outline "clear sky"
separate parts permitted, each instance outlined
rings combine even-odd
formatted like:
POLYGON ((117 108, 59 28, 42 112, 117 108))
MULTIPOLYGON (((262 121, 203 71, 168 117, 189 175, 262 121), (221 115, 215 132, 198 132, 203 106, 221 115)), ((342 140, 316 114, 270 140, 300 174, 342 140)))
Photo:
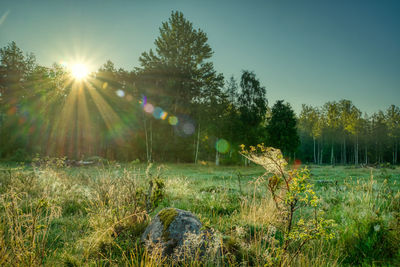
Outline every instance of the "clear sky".
POLYGON ((197 27, 207 33, 214 54, 212 59, 218 71, 223 73, 227 79, 232 74, 239 80, 241 70, 246 69, 254 71, 266 89, 270 107, 277 99, 283 99, 291 103, 298 113, 302 103, 319 106, 331 100, 350 99, 363 111, 370 113, 385 109, 391 104, 400 105, 400 1, 386 1, 349 0, 327 1, 322 0, 308 1, 232 1, 183 0, 179 1, 159 0, 102 1, 22 0, 0 0, 0 46, 4 47, 8 42, 13 41, 26 52, 34 52, 39 64, 49 66, 54 62, 79 58, 90 61, 94 70, 110 58, 116 66, 129 70, 139 66, 138 59, 141 53, 154 47, 154 41, 158 34, 158 29, 162 22, 167 20, 172 10, 180 10, 197 27))

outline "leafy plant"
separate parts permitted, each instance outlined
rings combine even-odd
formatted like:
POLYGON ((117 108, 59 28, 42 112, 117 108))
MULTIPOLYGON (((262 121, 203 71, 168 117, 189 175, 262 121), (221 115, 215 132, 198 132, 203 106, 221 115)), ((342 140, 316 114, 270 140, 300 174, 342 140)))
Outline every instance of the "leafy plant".
POLYGON ((310 177, 310 173, 307 168, 287 170, 287 163, 280 150, 270 147, 265 147, 263 143, 256 146, 250 146, 249 150, 245 150, 245 146, 243 144, 241 154, 248 159, 253 162, 264 167, 266 172, 256 179, 261 183, 267 181, 267 187, 275 205, 276 213, 279 215, 273 223, 276 228, 284 234, 284 243, 273 254, 271 263, 281 265, 284 263, 290 265, 306 244, 312 240, 320 238, 331 239, 335 236, 331 230, 334 224, 332 220, 327 220, 323 218, 323 213, 319 208, 320 201, 313 189, 312 185, 309 181, 310 177), (305 211, 301 213, 296 212, 301 209, 305 211))

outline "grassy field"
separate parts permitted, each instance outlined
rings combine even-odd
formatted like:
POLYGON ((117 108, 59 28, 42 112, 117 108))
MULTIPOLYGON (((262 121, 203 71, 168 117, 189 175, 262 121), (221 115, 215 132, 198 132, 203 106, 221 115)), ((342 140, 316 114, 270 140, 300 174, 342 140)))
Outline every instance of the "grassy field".
MULTIPOLYGON (((0 211, 1 217, 0 234, 0 265, 17 266, 32 266, 41 265, 50 266, 115 265, 128 266, 169 264, 174 263, 150 254, 145 250, 139 241, 140 236, 151 218, 164 207, 174 207, 190 211, 196 214, 204 225, 213 229, 221 241, 223 248, 217 259, 208 259, 200 264, 225 266, 232 265, 242 266, 273 264, 271 253, 272 241, 268 239, 271 220, 274 216, 272 202, 265 183, 254 183, 255 179, 265 172, 261 166, 239 167, 184 164, 155 164, 149 167, 143 164, 113 164, 105 166, 87 167, 66 167, 51 163, 35 167, 2 163, 0 167, 0 211), (152 191, 151 209, 146 212, 146 195, 150 178, 159 181, 159 187, 152 191)), ((308 243, 291 264, 297 266, 373 265, 400 265, 400 168, 357 168, 349 166, 310 166, 312 184, 316 193, 321 199, 320 206, 325 218, 334 220, 334 238, 330 240, 316 238, 308 243)), ((197 265, 193 261, 183 265, 197 265)), ((296 216, 303 216, 302 211, 296 216)))

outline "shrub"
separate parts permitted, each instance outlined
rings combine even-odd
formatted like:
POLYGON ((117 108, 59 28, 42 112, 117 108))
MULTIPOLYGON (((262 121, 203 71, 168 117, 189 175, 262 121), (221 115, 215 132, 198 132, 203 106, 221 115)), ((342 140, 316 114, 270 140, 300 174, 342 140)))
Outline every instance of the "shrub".
POLYGON ((22 148, 18 148, 8 159, 8 161, 19 162, 25 162, 30 161, 31 157, 30 156, 26 150, 22 148))
POLYGON ((333 233, 330 231, 333 225, 333 221, 324 219, 323 214, 319 207, 319 199, 313 190, 313 186, 309 183, 310 174, 307 168, 290 170, 286 170, 287 162, 283 157, 280 150, 259 144, 257 147, 251 146, 249 150, 245 150, 245 146, 243 144, 241 154, 248 159, 253 162, 264 167, 266 173, 257 178, 257 182, 262 183, 266 180, 268 190, 275 204, 275 211, 278 215, 276 220, 271 223, 283 234, 284 243, 270 255, 269 263, 281 265, 283 263, 290 265, 304 246, 312 240, 321 238, 330 239, 334 237, 333 233), (304 210, 302 213, 296 212, 300 209, 304 210))

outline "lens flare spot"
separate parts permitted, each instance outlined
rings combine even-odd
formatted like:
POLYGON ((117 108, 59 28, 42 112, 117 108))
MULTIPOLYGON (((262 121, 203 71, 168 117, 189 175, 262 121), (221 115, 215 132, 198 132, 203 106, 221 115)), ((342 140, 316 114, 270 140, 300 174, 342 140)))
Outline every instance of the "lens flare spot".
POLYGON ((163 121, 164 120, 167 118, 168 113, 164 111, 164 113, 163 111, 160 117, 163 121))
POLYGON ((194 125, 192 123, 188 122, 186 122, 183 126, 183 132, 187 135, 192 135, 194 133, 195 129, 194 125))
POLYGON ((141 102, 140 100, 139 103, 143 106, 141 107, 145 107, 147 103, 147 97, 143 95, 142 96, 141 102))
POLYGON ((120 89, 116 91, 117 96, 121 98, 123 98, 125 96, 125 92, 122 90, 120 89))
POLYGON ((154 110, 153 115, 154 118, 159 119, 160 119, 163 112, 162 108, 158 107, 157 106, 154 110))
POLYGON ((216 143, 216 150, 220 153, 224 154, 228 152, 230 147, 229 142, 227 140, 223 139, 219 139, 216 143))
POLYGON ((144 111, 148 113, 153 113, 154 109, 153 105, 149 103, 146 103, 144 106, 144 111))
POLYGON ((169 124, 172 125, 177 125, 178 123, 178 118, 175 116, 170 116, 168 119, 169 124))

